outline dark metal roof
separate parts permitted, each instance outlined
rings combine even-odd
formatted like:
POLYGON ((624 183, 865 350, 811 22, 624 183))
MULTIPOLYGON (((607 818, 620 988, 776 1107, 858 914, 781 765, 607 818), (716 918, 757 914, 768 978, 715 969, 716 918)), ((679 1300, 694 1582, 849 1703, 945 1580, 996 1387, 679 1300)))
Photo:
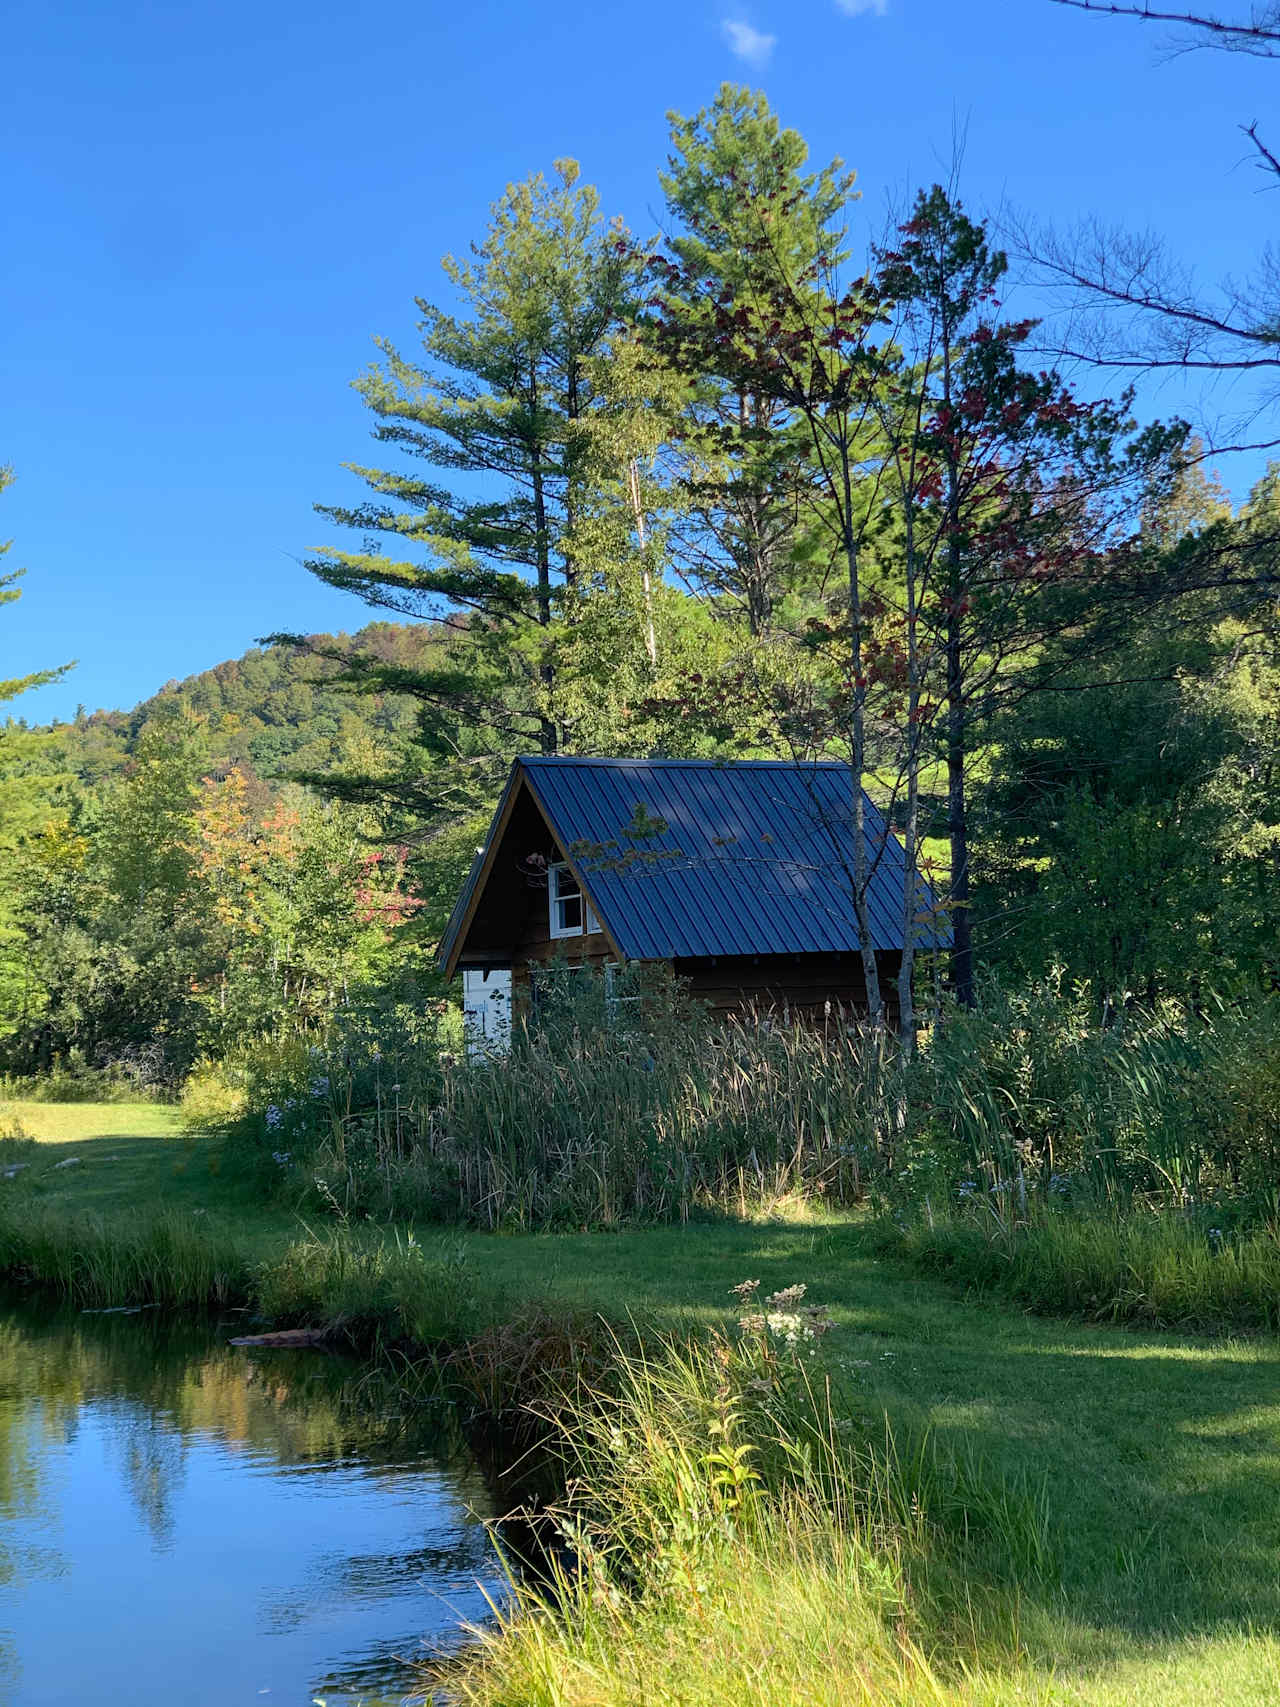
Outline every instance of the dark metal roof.
MULTIPOLYGON (((516 762, 509 789, 522 773, 558 840, 577 866, 591 899, 624 956, 640 960, 856 950, 851 890, 854 869, 850 770, 840 763, 734 762, 529 757, 516 762)), ((872 870, 868 899, 875 948, 888 951, 903 948, 904 851, 874 804, 864 794, 867 853, 872 870)), ((950 933, 922 882, 916 929, 917 946, 946 946, 950 933)), ((446 941, 461 923, 468 896, 465 890, 446 941)))

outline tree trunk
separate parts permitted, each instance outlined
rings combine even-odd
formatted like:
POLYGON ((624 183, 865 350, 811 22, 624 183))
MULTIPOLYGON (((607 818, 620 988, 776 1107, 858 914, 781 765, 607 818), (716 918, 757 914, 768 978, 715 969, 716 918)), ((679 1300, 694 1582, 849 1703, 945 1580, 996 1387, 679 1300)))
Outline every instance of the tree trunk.
MULTIPOLYGON (((550 628, 552 617, 550 554, 545 493, 545 477, 540 446, 535 442, 531 447, 531 476, 534 501, 537 565, 537 618, 539 625, 545 629, 550 628)), ((545 656, 539 667, 539 675, 546 697, 545 704, 539 713, 540 746, 543 755, 554 755, 558 749, 558 731, 550 711, 554 690, 554 667, 545 656)))
POLYGON ((958 1001, 967 1008, 975 1005, 970 898, 970 877, 967 831, 966 768, 967 746, 966 707, 964 701, 960 617, 954 610, 947 621, 947 686, 948 702, 947 729, 948 829, 950 846, 951 872, 950 890, 953 939, 951 966, 953 991, 958 1001))
POLYGON ((917 586, 913 498, 908 491, 905 496, 905 609, 908 681, 905 764, 906 778, 906 816, 903 835, 904 863, 903 896, 903 947, 898 979, 899 1013, 899 1035, 905 1055, 914 1051, 915 1027, 913 984, 919 899, 918 862, 920 688, 917 610, 917 586))
POLYGON ((867 898, 871 874, 866 841, 866 816, 864 791, 866 682, 863 668, 860 570, 857 541, 853 524, 853 499, 848 442, 842 443, 843 530, 848 582, 848 617, 850 636, 852 796, 854 843, 854 873, 852 898, 866 989, 869 1022, 876 1032, 884 1031, 885 1016, 867 898))
MULTIPOLYGON (((953 441, 944 454, 946 481, 947 568, 946 645, 948 824, 951 867, 950 891, 953 941, 951 968, 953 992, 963 1007, 975 1006, 967 829, 966 770, 968 732, 964 674, 963 627, 964 569, 960 532, 960 473, 953 441)), ((943 355, 943 400, 949 414, 952 408, 952 326, 945 311, 940 324, 943 355)))
POLYGON ((651 668, 657 668, 657 647, 653 608, 652 578, 647 553, 647 537, 644 513, 641 497, 638 462, 633 458, 628 465, 630 494, 640 555, 642 598, 643 603, 646 651, 651 668))

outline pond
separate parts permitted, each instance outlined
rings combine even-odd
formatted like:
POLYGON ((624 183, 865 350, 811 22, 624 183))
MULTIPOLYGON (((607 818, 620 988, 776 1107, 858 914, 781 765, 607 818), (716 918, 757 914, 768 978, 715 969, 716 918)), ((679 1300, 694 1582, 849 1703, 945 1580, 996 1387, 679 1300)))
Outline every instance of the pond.
POLYGON ((418 1669, 429 1647, 456 1641, 459 1623, 486 1615, 484 1592, 500 1595, 501 1574, 482 1517, 492 1511, 484 1482, 449 1437, 448 1420, 428 1407, 407 1409, 371 1383, 367 1370, 323 1352, 233 1349, 225 1342, 245 1326, 233 1320, 206 1331, 140 1314, 53 1312, 0 1294, 0 1704, 7 1707, 70 1707, 77 1703, 130 1703, 130 1707, 306 1707, 317 1698, 332 1707, 423 1700, 418 1669))

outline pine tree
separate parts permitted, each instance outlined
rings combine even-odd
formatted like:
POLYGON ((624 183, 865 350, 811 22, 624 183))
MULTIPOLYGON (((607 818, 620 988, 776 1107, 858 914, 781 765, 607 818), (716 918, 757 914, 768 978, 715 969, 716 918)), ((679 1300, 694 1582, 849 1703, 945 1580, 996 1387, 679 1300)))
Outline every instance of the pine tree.
POLYGON ((838 598, 823 598, 833 621, 818 624, 829 643, 827 689, 815 699, 809 681, 800 675, 783 721, 788 742, 796 753, 843 751, 850 764, 851 869, 846 872, 871 1024, 879 1030, 886 1021, 869 907, 870 886, 883 844, 873 847, 864 795, 871 760, 868 744, 868 565, 864 554, 872 477, 883 445, 875 407, 883 362, 874 337, 880 314, 863 278, 849 276, 845 214, 852 182, 838 160, 819 172, 803 173, 804 144, 793 132, 782 133, 763 102, 726 88, 712 113, 676 123, 676 145, 692 166, 686 190, 681 190, 681 225, 651 265, 656 284, 647 318, 657 349, 671 365, 723 399, 744 399, 740 431, 722 422, 721 438, 741 459, 743 484, 760 483, 772 447, 795 446, 794 505, 807 531, 818 587, 843 587, 838 598))
POLYGON ((307 564, 319 578, 380 608, 419 620, 448 620, 447 643, 435 667, 388 674, 365 655, 347 660, 355 684, 411 693, 422 705, 426 750, 455 764, 463 740, 476 760, 536 745, 547 754, 572 741, 564 688, 576 661, 562 631, 589 592, 575 546, 590 492, 593 454, 587 424, 601 404, 597 365, 625 320, 638 262, 619 225, 604 221, 595 189, 580 183, 577 164, 564 160, 550 185, 540 174, 509 188, 492 209, 487 233, 466 259, 446 258, 443 269, 460 302, 456 313, 418 299, 424 360, 410 360, 380 338, 381 359, 355 385, 379 420, 374 439, 414 460, 398 469, 349 464, 374 495, 357 506, 319 506, 321 514, 366 536, 361 551, 322 549, 307 564), (424 478, 413 462, 435 472, 424 478))
MULTIPOLYGON (((666 334, 678 326, 686 354, 701 341, 707 349, 722 338, 724 305, 765 337, 784 294, 812 286, 815 257, 840 258, 829 251, 830 231, 841 224, 854 182, 837 161, 818 171, 805 171, 809 147, 797 131, 782 128, 764 95, 726 84, 710 107, 689 118, 670 114, 672 153, 660 178, 671 222, 668 250, 672 266, 662 270, 651 307, 666 334)), ((687 393, 672 434, 683 501, 674 530, 674 562, 685 580, 741 613, 753 638, 771 634, 797 577, 806 522, 805 499, 813 484, 806 437, 792 409, 773 391, 752 383, 751 371, 721 372, 715 362, 683 362, 687 393)))

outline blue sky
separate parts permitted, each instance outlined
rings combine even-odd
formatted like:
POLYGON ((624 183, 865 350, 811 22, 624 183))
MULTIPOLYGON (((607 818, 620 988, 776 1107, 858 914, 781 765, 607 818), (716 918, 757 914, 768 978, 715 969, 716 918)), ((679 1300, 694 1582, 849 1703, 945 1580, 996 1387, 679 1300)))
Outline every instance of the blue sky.
POLYGON ((1235 56, 1162 56, 1155 28, 1091 18, 1043 0, 650 0, 646 6, 368 0, 25 0, 6 14, 0 144, 0 461, 14 464, 18 482, 0 501, 0 536, 16 540, 6 563, 28 566, 25 598, 0 617, 0 677, 76 657, 76 672, 14 705, 31 721, 139 700, 167 680, 219 662, 275 628, 357 628, 369 614, 360 602, 325 590, 299 567, 305 550, 331 537, 310 506, 354 495, 340 463, 366 454, 369 420, 349 387, 379 331, 411 346, 415 295, 440 296, 439 256, 467 245, 505 184, 570 154, 636 231, 653 228, 668 109, 696 110, 726 78, 760 86, 822 159, 840 153, 858 172, 868 216, 947 170, 956 133, 965 135, 961 192, 973 210, 1008 203, 1066 224, 1085 215, 1157 230, 1206 277, 1246 270, 1270 215, 1238 125, 1274 110, 1275 70, 1235 56))

